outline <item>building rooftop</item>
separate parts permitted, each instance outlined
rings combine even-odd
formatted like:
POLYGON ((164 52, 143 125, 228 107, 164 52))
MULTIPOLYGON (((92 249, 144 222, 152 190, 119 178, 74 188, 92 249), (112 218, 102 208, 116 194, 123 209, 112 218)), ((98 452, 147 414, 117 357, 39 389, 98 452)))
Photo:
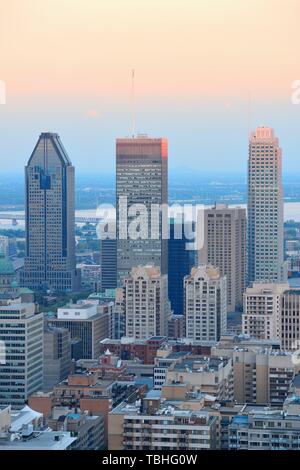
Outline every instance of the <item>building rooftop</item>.
POLYGON ((68 419, 75 420, 79 420, 81 418, 81 414, 75 413, 70 413, 66 415, 68 419))
POLYGON ((43 415, 43 414, 36 411, 32 409, 28 406, 26 406, 22 409, 17 411, 13 410, 11 412, 11 426, 10 431, 13 432, 17 432, 21 430, 24 425, 27 425, 33 422, 33 421, 42 419, 43 415))
POLYGON ((177 364, 173 365, 174 370, 192 372, 205 372, 213 370, 214 371, 218 371, 220 368, 228 363, 228 358, 210 357, 199 357, 192 359, 193 358, 188 358, 182 362, 177 364))
POLYGON ((8 408, 9 408, 10 405, 0 405, 0 411, 2 411, 8 408))
POLYGON ((289 289, 289 284, 287 283, 272 283, 254 282, 252 286, 253 287, 248 287, 246 290, 246 295, 249 296, 274 295, 280 295, 285 291, 289 289))
POLYGON ((15 275, 15 271, 13 267, 13 265, 10 259, 6 257, 5 256, 1 249, 0 251, 0 275, 3 276, 7 276, 5 275, 11 276, 15 275))
POLYGON ((71 166, 72 164, 64 147, 62 143, 58 134, 57 133, 49 132, 42 132, 39 137, 38 141, 32 153, 28 162, 29 167, 37 151, 37 149, 41 141, 43 141, 47 140, 51 142, 55 150, 57 155, 60 159, 62 163, 68 166, 71 166))
POLYGON ((19 289, 19 293, 22 294, 32 294, 34 293, 31 289, 23 287, 20 287, 19 289))
POLYGON ((232 420, 232 424, 243 425, 248 425, 249 419, 247 415, 236 415, 238 416, 234 416, 232 420))
MULTIPOLYGON (((267 345, 273 346, 272 345, 276 344, 280 345, 280 341, 275 339, 260 339, 254 338, 246 334, 242 334, 238 335, 232 335, 232 339, 234 343, 247 342, 248 344, 248 342, 254 345, 258 345, 262 344, 267 345)), ((221 344, 222 342, 222 336, 220 342, 221 344)))
POLYGON ((51 323, 51 321, 63 322, 67 321, 78 322, 89 322, 97 320, 99 318, 104 318, 102 317, 108 314, 106 313, 101 312, 82 317, 80 316, 76 317, 72 316, 58 316, 57 313, 53 312, 47 312, 44 314, 44 318, 51 323))
POLYGON ((139 344, 143 345, 148 343, 152 341, 159 341, 163 342, 166 338, 167 337, 159 336, 153 336, 149 338, 145 339, 135 339, 137 338, 123 336, 121 339, 113 339, 107 338, 103 339, 100 343, 105 345, 106 344, 118 345, 135 344, 139 344))
POLYGON ((115 300, 116 296, 116 290, 114 289, 105 289, 104 291, 96 292, 92 294, 88 297, 88 299, 95 300, 110 299, 115 300))
POLYGON ((204 281, 213 280, 219 280, 221 277, 219 268, 209 264, 207 265, 200 265, 197 267, 193 267, 191 270, 190 277, 196 280, 206 280, 204 281))
POLYGON ((71 437, 70 432, 52 431, 49 430, 45 431, 32 432, 31 436, 25 438, 18 434, 11 434, 9 439, 0 439, 0 451, 3 450, 64 450, 70 447, 72 443, 76 441, 77 437, 71 437))
POLYGON ((300 403, 300 396, 295 394, 293 395, 292 395, 286 398, 285 402, 283 403, 286 405, 292 404, 296 404, 299 405, 300 403))
POLYGON ((296 289, 298 288, 294 288, 292 289, 288 289, 282 293, 285 295, 300 295, 300 288, 296 289))
POLYGON ((185 357, 191 353, 184 351, 179 351, 177 352, 171 352, 169 355, 161 359, 168 359, 172 360, 179 359, 183 357, 185 357))
POLYGON ((67 309, 81 310, 85 310, 89 309, 94 308, 94 304, 90 303, 76 304, 70 303, 68 304, 67 304, 63 307, 60 308, 60 310, 67 309))
POLYGON ((153 419, 160 417, 172 417, 179 420, 184 419, 185 425, 192 425, 197 424, 210 425, 216 418, 207 411, 205 411, 202 409, 192 410, 179 408, 177 403, 172 401, 164 401, 156 411, 156 412, 152 410, 151 415, 149 413, 142 411, 141 402, 139 400, 134 403, 130 404, 123 402, 111 411, 110 414, 120 414, 130 416, 151 416, 153 419), (198 420, 202 420, 201 421, 197 423, 198 420))
POLYGON ((150 400, 157 400, 161 398, 161 390, 155 390, 153 389, 151 390, 146 394, 145 399, 150 400))

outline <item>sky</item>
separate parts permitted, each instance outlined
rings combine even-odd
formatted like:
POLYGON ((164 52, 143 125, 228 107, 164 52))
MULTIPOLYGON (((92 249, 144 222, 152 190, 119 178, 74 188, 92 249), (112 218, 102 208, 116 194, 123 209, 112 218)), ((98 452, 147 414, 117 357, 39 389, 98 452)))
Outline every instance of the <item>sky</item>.
POLYGON ((262 125, 273 126, 283 149, 283 168, 286 173, 299 173, 300 125, 300 105, 291 103, 292 83, 300 78, 300 0, 138 0, 0 0, 0 80, 6 84, 6 104, 0 104, 0 171, 22 172, 41 131, 58 132, 77 171, 113 173, 115 165, 115 137, 131 135, 131 115, 134 110, 137 133, 169 137, 169 168, 174 171, 220 172, 235 173, 245 172, 247 163, 247 141, 249 130, 262 125), (131 78, 133 68, 135 72, 134 108, 132 103, 131 78))

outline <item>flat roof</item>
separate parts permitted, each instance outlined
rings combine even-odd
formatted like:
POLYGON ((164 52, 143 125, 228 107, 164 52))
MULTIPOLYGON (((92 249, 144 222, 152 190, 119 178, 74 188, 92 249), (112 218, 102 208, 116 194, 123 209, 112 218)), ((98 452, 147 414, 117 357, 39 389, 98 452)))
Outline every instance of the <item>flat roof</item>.
POLYGON ((59 310, 67 309, 78 310, 78 309, 83 310, 93 308, 95 308, 95 304, 90 303, 86 303, 84 304, 66 304, 65 306, 59 307, 59 310))
POLYGON ((56 313, 52 312, 47 312, 45 315, 46 320, 50 322, 52 321, 57 322, 90 322, 106 316, 107 314, 106 312, 94 313, 96 314, 90 316, 87 318, 78 318, 72 317, 58 318, 56 313))
POLYGON ((201 409, 194 410, 190 409, 182 409, 178 407, 178 403, 176 401, 172 401, 166 400, 154 414, 149 415, 149 413, 141 412, 140 402, 136 404, 134 403, 130 404, 123 402, 113 409, 110 413, 111 414, 136 415, 143 417, 144 416, 149 416, 154 419, 158 417, 185 417, 189 418, 196 417, 200 418, 202 417, 207 419, 207 425, 208 425, 217 418, 209 413, 211 412, 201 409))
POLYGON ((173 352, 168 355, 167 358, 174 359, 187 356, 191 354, 189 351, 180 351, 176 352, 173 352))
POLYGON ((152 399, 156 399, 156 400, 161 398, 161 390, 157 390, 153 389, 149 391, 146 395, 145 399, 151 400, 152 399))
POLYGON ((218 370, 220 365, 223 364, 227 364, 229 359, 225 358, 212 357, 214 356, 210 357, 203 357, 197 358, 199 357, 192 359, 193 358, 188 358, 182 362, 174 365, 174 369, 177 370, 184 370, 188 368, 193 372, 199 372, 200 368, 205 366, 206 370, 214 369, 212 370, 218 370), (199 368, 196 367, 199 366, 199 368))
POLYGON ((249 420, 247 415, 238 415, 233 417, 232 422, 234 424, 243 425, 247 425, 249 420))
POLYGON ((0 450, 63 450, 69 447, 77 438, 71 436, 70 432, 52 431, 43 431, 41 432, 34 432, 31 438, 27 438, 23 440, 16 440, 12 441, 8 440, 0 440, 0 450))

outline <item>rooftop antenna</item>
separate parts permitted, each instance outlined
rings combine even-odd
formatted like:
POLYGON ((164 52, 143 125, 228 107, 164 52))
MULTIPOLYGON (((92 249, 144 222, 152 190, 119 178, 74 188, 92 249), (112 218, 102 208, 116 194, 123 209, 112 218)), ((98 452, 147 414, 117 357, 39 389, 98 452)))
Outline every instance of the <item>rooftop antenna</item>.
POLYGON ((132 69, 132 73, 131 78, 132 82, 131 91, 131 130, 132 138, 134 138, 135 134, 135 85, 134 81, 135 79, 135 71, 136 70, 132 69))

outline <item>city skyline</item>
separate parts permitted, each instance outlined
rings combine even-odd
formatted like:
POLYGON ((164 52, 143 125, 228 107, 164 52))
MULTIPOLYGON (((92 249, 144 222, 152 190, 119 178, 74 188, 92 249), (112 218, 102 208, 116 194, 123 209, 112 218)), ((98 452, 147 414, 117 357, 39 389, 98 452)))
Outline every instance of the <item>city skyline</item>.
POLYGON ((0 455, 6 454, 11 465, 12 451, 57 450, 94 451, 85 453, 64 452, 67 463, 137 466, 151 464, 206 463, 202 450, 222 451, 226 459, 235 450, 289 451, 300 450, 300 133, 298 127, 300 108, 299 39, 300 0, 175 0, 0 0, 0 455))

